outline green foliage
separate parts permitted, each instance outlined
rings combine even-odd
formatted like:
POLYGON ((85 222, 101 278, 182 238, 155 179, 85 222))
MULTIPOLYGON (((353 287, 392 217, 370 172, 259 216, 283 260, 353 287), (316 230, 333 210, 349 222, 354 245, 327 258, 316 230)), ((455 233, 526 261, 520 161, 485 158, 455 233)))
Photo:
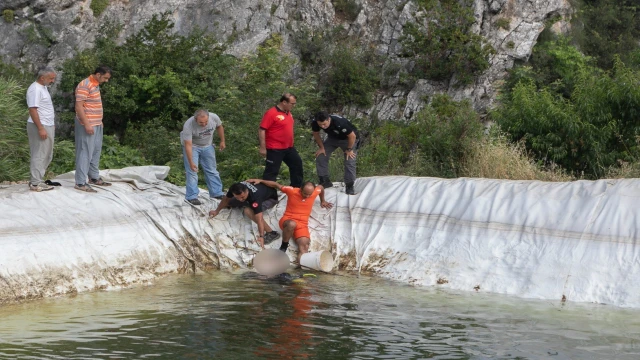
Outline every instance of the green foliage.
POLYGON ((359 171, 361 176, 368 176, 384 174, 399 174, 421 176, 456 177, 460 175, 461 165, 474 148, 474 144, 481 140, 483 133, 483 127, 477 115, 468 101, 457 102, 444 95, 436 95, 428 106, 416 114, 415 121, 406 124, 388 123, 374 130, 359 153, 359 171))
POLYGON ((595 58, 598 66, 604 69, 609 69, 613 67, 616 54, 626 63, 631 63, 634 51, 638 50, 638 41, 640 37, 640 8, 636 0, 583 0, 584 4, 579 11, 573 33, 580 47, 586 54, 595 58))
POLYGON ((3 18, 6 23, 13 23, 14 19, 14 11, 10 9, 4 9, 2 12, 2 14, 3 18))
POLYGON ((369 49, 365 49, 342 34, 339 28, 331 30, 322 32, 301 31, 295 34, 294 40, 300 51, 301 60, 306 74, 324 74, 318 78, 318 89, 321 93, 322 105, 329 109, 338 109, 350 104, 368 108, 372 103, 374 93, 381 79, 378 75, 382 70, 381 60, 369 49))
POLYGON ((15 80, 3 77, 0 78, 0 181, 14 181, 28 178, 29 172, 29 148, 26 131, 26 120, 28 116, 24 102, 24 98, 25 89, 15 80))
MULTIPOLYGON (((144 158, 139 150, 128 146, 124 146, 119 143, 116 137, 108 135, 103 136, 103 143, 100 161, 100 169, 117 169, 132 166, 137 166, 148 165, 151 163, 144 158)), ((48 169, 55 174, 66 173, 75 169, 75 146, 73 142, 69 140, 56 140, 54 147, 54 158, 48 169)))
POLYGON ((496 52, 486 41, 483 37, 470 31, 475 20, 470 0, 459 1, 455 0, 422 0, 417 2, 422 12, 416 13, 417 23, 409 22, 404 25, 404 34, 401 40, 403 47, 403 56, 412 58, 415 62, 415 66, 412 72, 414 77, 442 81, 450 80, 455 76, 454 80, 456 85, 464 85, 473 82, 476 77, 489 67, 488 58, 496 52))
POLYGON ((161 124, 167 121, 156 119, 144 125, 140 126, 136 126, 130 123, 126 131, 126 137, 125 144, 139 149, 144 157, 154 164, 164 165, 171 161, 181 157, 182 153, 179 136, 176 131, 170 131, 161 124))
POLYGON ((192 115, 194 110, 222 96, 218 91, 229 77, 235 59, 223 54, 224 50, 213 37, 197 30, 184 37, 173 32, 173 24, 169 19, 168 14, 160 16, 154 16, 140 32, 128 38, 122 45, 118 45, 115 41, 120 30, 119 26, 107 23, 101 32, 102 36, 97 39, 95 48, 84 51, 63 64, 64 77, 61 83, 62 92, 57 99, 68 111, 73 111, 73 92, 78 82, 87 77, 100 64, 108 65, 114 70, 110 82, 101 86, 101 94, 104 107, 105 132, 123 135, 130 121, 136 126, 145 124, 154 119, 159 119, 163 121, 160 125, 173 132, 181 128, 183 122, 192 115))
POLYGON ((75 146, 74 142, 66 139, 56 139, 54 143, 54 156, 48 170, 55 174, 62 174, 71 171, 75 170, 75 146))
POLYGON ((538 159, 555 162, 577 175, 595 178, 605 175, 607 169, 620 163, 636 161, 640 154, 637 142, 640 130, 637 120, 640 113, 640 90, 637 85, 640 81, 640 72, 630 69, 618 60, 609 74, 592 67, 581 67, 574 73, 568 74, 575 83, 569 99, 563 97, 549 87, 538 88, 533 80, 524 78, 520 79, 511 92, 502 99, 504 104, 491 115, 516 141, 522 139, 526 142, 527 147, 535 153, 538 159))
POLYGON ((108 0, 91 0, 90 9, 92 10, 94 18, 95 17, 99 17, 109 5, 110 1, 108 0))
POLYGON ((360 5, 354 0, 331 0, 334 7, 336 14, 343 16, 346 20, 350 21, 354 21, 357 17, 360 12, 360 5))
POLYGON ((500 18, 496 20, 494 24, 496 27, 501 28, 505 30, 510 30, 510 20, 507 18, 500 18))
POLYGON ((151 163, 145 159, 139 150, 125 145, 121 145, 115 136, 105 135, 103 139, 102 153, 100 160, 100 168, 109 169, 116 169, 131 166, 135 166, 150 165, 151 163))
POLYGON ((277 4, 272 4, 270 10, 270 15, 273 16, 277 10, 278 6, 277 4))
MULTIPOLYGON (((552 40, 541 43, 534 47, 530 62, 531 67, 526 70, 527 74, 526 77, 530 77, 534 81, 538 87, 542 87, 550 85, 552 89, 566 97, 569 97, 574 88, 575 78, 580 71, 593 63, 591 58, 582 54, 575 46, 571 44, 568 38, 560 37, 552 40)), ((508 82, 512 88, 522 75, 516 67, 515 74, 508 82)))
POLYGON ((356 48, 345 45, 341 45, 334 50, 330 59, 330 66, 327 74, 325 86, 323 88, 323 99, 326 105, 341 106, 349 104, 354 104, 362 107, 366 107, 371 105, 373 101, 373 95, 379 81, 376 70, 372 67, 366 65, 371 59, 372 54, 361 52, 356 48))

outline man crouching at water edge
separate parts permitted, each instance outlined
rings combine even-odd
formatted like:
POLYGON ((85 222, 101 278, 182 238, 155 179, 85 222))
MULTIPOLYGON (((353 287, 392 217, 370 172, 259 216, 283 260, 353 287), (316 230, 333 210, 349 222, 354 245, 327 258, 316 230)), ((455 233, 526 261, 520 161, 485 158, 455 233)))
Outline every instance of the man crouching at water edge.
POLYGON ((257 224, 258 228, 258 234, 257 241, 261 248, 264 248, 265 240, 269 243, 281 236, 275 231, 263 220, 263 211, 273 207, 278 203, 277 193, 275 189, 261 184, 254 184, 247 181, 243 181, 232 185, 226 195, 221 201, 216 209, 209 212, 209 217, 214 217, 218 215, 221 210, 227 207, 236 208, 243 208, 244 214, 257 224))
POLYGON ((289 240, 293 238, 299 249, 297 263, 300 264, 300 259, 303 254, 308 252, 310 241, 310 233, 308 227, 308 221, 311 214, 314 203, 316 197, 320 196, 321 207, 329 209, 334 205, 324 200, 324 187, 320 185, 316 186, 311 182, 305 182, 301 188, 296 188, 289 186, 283 186, 277 182, 257 179, 251 179, 246 181, 260 185, 263 184, 272 188, 276 188, 286 194, 288 199, 284 215, 279 221, 279 225, 283 232, 283 241, 280 250, 286 252, 289 244, 289 240))

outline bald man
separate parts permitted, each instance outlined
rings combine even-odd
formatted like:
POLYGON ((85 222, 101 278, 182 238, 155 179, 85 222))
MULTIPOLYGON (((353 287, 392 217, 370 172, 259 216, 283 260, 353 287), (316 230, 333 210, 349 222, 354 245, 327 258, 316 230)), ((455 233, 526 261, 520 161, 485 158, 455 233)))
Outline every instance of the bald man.
POLYGON ((321 207, 329 209, 334 205, 324 200, 324 187, 320 185, 316 186, 311 182, 306 182, 299 188, 289 186, 285 186, 273 181, 258 179, 251 179, 247 181, 256 184, 262 184, 279 190, 287 195, 288 200, 284 215, 279 221, 279 225, 283 232, 282 244, 279 250, 286 252, 289 245, 289 240, 293 238, 299 249, 296 263, 300 264, 300 259, 302 255, 308 252, 310 241, 310 233, 308 227, 308 220, 311 214, 316 196, 320 198, 321 207))

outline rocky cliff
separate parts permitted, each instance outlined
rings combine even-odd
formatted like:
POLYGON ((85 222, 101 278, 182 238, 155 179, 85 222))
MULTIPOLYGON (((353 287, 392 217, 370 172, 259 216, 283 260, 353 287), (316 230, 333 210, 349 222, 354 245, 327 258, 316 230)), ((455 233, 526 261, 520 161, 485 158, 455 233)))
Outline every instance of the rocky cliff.
MULTIPOLYGON (((372 45, 380 56, 396 58, 400 50, 399 41, 405 22, 414 20, 416 5, 408 0, 356 0, 360 10, 353 22, 337 13, 332 1, 322 0, 135 0, 1 0, 0 5, 4 20, 0 20, 0 58, 5 62, 33 66, 47 64, 56 66, 79 51, 92 46, 102 24, 107 21, 117 21, 124 26, 120 36, 124 38, 140 29, 155 13, 171 12, 177 32, 187 33, 196 26, 211 31, 222 41, 232 40, 228 52, 238 56, 249 53, 273 33, 282 33, 287 51, 296 53, 293 42, 288 40, 291 35, 304 28, 316 28, 342 26, 351 34, 372 45)), ((364 115, 375 112, 382 119, 408 118, 423 105, 423 97, 438 92, 447 93, 456 99, 469 98, 480 111, 489 107, 495 99, 497 86, 517 59, 526 59, 530 54, 538 36, 543 29, 547 20, 558 16, 565 18, 571 11, 569 0, 474 0, 475 31, 484 36, 497 52, 490 60, 491 66, 475 83, 463 88, 452 87, 445 83, 419 80, 413 89, 378 94, 374 106, 369 109, 349 109, 352 114, 364 115)))

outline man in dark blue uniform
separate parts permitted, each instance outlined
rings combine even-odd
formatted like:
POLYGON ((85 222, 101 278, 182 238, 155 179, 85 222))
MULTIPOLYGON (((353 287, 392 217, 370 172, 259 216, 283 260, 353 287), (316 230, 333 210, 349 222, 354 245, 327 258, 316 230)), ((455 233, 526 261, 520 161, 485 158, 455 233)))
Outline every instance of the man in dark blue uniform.
POLYGON ((330 179, 329 168, 329 159, 334 150, 340 148, 344 153, 344 181, 346 188, 346 193, 350 195, 355 195, 354 184, 356 177, 356 159, 359 136, 357 129, 350 121, 342 117, 335 115, 330 115, 325 112, 318 112, 315 115, 312 125, 313 136, 319 148, 316 152, 316 167, 320 184, 325 188, 332 187, 333 185, 330 179), (323 130, 327 136, 324 141, 320 138, 319 130, 323 130))

